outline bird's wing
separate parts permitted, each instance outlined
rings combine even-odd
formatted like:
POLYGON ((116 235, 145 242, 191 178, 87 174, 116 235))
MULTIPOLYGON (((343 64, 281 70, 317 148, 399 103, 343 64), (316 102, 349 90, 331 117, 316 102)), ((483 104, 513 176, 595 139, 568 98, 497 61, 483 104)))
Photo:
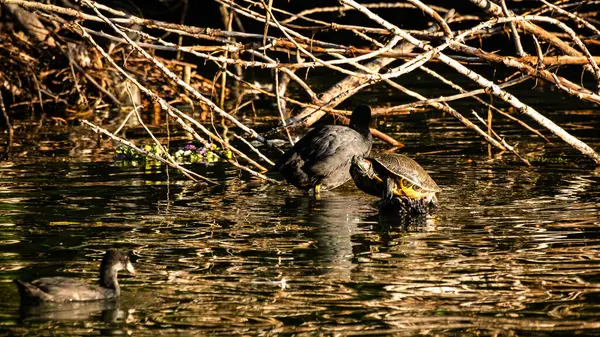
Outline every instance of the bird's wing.
POLYGON ((58 301, 64 301, 71 300, 75 301, 84 300, 90 300, 104 298, 104 290, 98 286, 95 286, 69 278, 59 277, 54 277, 50 278, 42 278, 34 281, 31 283, 45 293, 50 295, 58 301))

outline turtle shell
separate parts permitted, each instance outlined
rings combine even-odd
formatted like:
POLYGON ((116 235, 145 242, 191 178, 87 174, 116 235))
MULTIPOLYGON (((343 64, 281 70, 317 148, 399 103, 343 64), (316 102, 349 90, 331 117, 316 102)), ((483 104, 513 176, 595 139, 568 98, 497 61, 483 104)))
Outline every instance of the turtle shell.
POLYGON ((430 202, 435 202, 436 198, 435 193, 442 191, 433 180, 421 166, 409 157, 398 154, 374 154, 369 157, 363 158, 354 158, 350 172, 357 187, 366 193, 377 196, 383 196, 386 189, 387 179, 391 178, 394 184, 392 187, 392 192, 395 196, 402 197, 406 197, 412 200, 423 200, 426 204, 430 202))
POLYGON ((435 182, 421 166, 414 160, 404 155, 398 154, 387 154, 377 154, 373 155, 368 158, 374 162, 374 168, 377 173, 387 176, 386 171, 393 176, 404 179, 409 183, 427 192, 440 192, 441 190, 435 182))

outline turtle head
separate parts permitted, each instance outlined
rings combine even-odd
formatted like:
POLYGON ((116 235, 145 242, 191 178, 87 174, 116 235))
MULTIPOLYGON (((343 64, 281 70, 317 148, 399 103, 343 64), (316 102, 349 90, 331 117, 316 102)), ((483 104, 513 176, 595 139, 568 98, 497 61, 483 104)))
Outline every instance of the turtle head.
POLYGON ((373 170, 371 161, 365 158, 358 156, 353 156, 352 161, 352 166, 357 173, 363 176, 367 176, 371 178, 373 174, 373 170))

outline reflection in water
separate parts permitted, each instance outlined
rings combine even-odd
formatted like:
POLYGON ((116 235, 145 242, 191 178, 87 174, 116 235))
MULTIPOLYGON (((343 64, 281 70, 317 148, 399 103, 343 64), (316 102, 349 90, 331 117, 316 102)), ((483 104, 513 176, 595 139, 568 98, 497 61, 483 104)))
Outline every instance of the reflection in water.
MULTIPOLYGON (((120 309, 118 300, 102 300, 98 301, 54 303, 49 302, 36 304, 21 302, 19 321, 23 328, 35 330, 39 329, 42 331, 49 328, 55 329, 62 324, 76 324, 73 329, 68 329, 71 333, 80 334, 84 331, 78 330, 77 325, 81 324, 89 326, 92 324, 101 324, 105 326, 98 328, 102 335, 120 335, 129 334, 126 324, 131 320, 131 314, 133 311, 120 309)), ((15 334, 19 333, 20 329, 12 330, 15 334)))
MULTIPOLYGON (((421 231, 425 229, 427 225, 427 214, 418 213, 416 214, 406 214, 401 212, 396 214, 394 213, 382 213, 378 214, 377 221, 378 226, 377 227, 378 230, 383 231, 397 230, 399 229, 408 232, 417 232, 421 231)), ((434 210, 430 211, 434 213, 434 210)))
POLYGON ((170 171, 169 177, 160 169, 117 168, 107 161, 96 163, 15 164, 0 170, 0 312, 0 335, 72 335, 129 334, 139 336, 224 335, 371 335, 510 336, 598 336, 598 302, 600 298, 600 178, 594 167, 576 166, 580 154, 550 147, 540 154, 559 157, 572 163, 524 168, 506 156, 490 163, 475 139, 451 119, 443 117, 420 121, 425 117, 411 115, 403 122, 411 125, 406 149, 441 186, 440 207, 425 217, 383 217, 377 212, 377 199, 357 191, 351 184, 322 195, 322 200, 313 199, 290 187, 262 185, 220 165, 193 168, 224 183, 217 187, 197 187, 170 171), (97 277, 96 257, 111 247, 134 251, 137 276, 120 278, 123 291, 119 307, 95 307, 96 302, 69 308, 24 308, 20 320, 18 291, 9 280, 61 275, 94 282, 97 277), (418 156, 416 152, 434 151, 446 146, 457 151, 418 156), (430 131, 425 133, 418 129, 423 123, 430 131))
POLYGON ((118 309, 118 301, 114 300, 101 300, 99 301, 77 302, 54 303, 50 302, 42 303, 28 303, 22 302, 20 308, 21 320, 60 320, 64 321, 73 320, 100 320, 107 323, 117 322, 119 320, 124 322, 126 312, 118 309))
POLYGON ((314 238, 315 251, 311 257, 322 267, 320 271, 327 278, 343 280, 350 280, 353 254, 352 237, 357 231, 357 227, 360 221, 359 213, 365 209, 362 199, 357 199, 355 195, 342 195, 332 191, 323 196, 319 201, 309 196, 286 198, 286 202, 281 212, 285 214, 295 214, 296 221, 300 221, 307 227, 315 228, 306 234, 307 238, 314 238))

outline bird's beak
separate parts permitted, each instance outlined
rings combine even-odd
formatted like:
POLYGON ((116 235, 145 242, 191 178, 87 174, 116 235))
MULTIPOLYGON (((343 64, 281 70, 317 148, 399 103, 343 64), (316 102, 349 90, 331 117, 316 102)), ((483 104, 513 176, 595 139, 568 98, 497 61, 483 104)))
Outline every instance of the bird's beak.
POLYGON ((127 263, 126 269, 130 274, 135 275, 136 273, 136 272, 133 266, 129 260, 127 263))

